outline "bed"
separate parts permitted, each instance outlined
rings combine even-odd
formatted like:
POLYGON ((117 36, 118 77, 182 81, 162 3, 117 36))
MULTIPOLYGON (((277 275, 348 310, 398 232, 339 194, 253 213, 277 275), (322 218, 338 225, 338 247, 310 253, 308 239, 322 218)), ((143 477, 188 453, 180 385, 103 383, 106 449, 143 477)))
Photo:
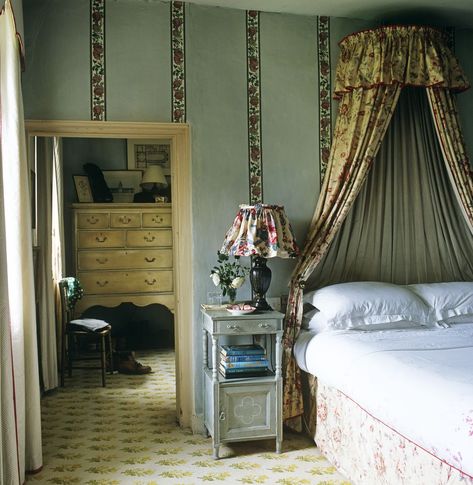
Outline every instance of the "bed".
POLYGON ((396 485, 473 484, 473 283, 454 283, 402 286, 370 282, 333 285, 306 295, 305 329, 301 332, 294 349, 296 361, 303 371, 317 378, 313 391, 316 416, 308 416, 308 420, 317 424, 311 431, 318 446, 337 467, 356 484, 396 485))

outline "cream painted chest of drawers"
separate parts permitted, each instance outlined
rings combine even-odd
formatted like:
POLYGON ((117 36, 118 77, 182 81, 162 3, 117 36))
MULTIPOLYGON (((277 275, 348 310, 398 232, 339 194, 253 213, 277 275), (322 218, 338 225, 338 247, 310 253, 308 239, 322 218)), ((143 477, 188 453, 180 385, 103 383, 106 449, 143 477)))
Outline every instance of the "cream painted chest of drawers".
POLYGON ((84 289, 84 297, 77 303, 76 310, 79 314, 91 305, 115 306, 123 302, 131 302, 138 306, 159 303, 174 311, 174 287, 172 233, 172 215, 171 204, 90 204, 82 203, 72 205, 74 224, 74 250, 75 272, 84 289))

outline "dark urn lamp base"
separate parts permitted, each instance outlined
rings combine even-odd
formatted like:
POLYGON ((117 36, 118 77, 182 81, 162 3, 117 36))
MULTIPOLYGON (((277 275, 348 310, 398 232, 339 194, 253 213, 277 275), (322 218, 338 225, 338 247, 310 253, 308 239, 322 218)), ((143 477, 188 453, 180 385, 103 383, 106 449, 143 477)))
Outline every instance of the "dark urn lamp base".
POLYGON ((265 298, 266 293, 270 285, 272 272, 266 264, 266 258, 258 256, 253 259, 253 265, 250 272, 250 280, 254 296, 254 305, 257 311, 272 311, 271 307, 267 302, 265 298))

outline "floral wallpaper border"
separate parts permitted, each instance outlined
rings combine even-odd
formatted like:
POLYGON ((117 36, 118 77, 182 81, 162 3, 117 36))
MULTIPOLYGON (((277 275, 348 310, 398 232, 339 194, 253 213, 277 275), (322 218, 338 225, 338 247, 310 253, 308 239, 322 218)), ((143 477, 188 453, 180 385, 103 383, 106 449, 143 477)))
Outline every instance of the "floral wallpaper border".
POLYGON ((332 131, 331 80, 330 32, 330 17, 324 16, 317 16, 318 67, 319 89, 319 149, 320 179, 321 185, 323 180, 329 157, 332 138, 332 131))
POLYGON ((247 54, 247 85, 248 107, 248 138, 249 160, 249 194, 250 204, 263 203, 262 164, 261 121, 261 102, 260 79, 260 16, 258 11, 250 10, 246 12, 247 54))
POLYGON ((185 3, 180 1, 173 1, 171 4, 171 40, 172 72, 172 111, 171 116, 172 122, 179 123, 186 122, 186 90, 185 67, 185 3))
POLYGON ((102 121, 106 120, 106 101, 105 78, 106 71, 105 68, 105 0, 90 0, 90 28, 91 68, 91 119, 94 121, 102 121))

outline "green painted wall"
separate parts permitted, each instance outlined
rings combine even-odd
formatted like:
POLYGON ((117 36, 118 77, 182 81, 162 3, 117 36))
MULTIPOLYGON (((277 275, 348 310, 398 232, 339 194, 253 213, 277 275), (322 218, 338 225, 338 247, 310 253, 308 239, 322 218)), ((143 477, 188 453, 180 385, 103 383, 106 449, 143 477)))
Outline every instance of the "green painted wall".
MULTIPOLYGON (((239 204, 249 201, 246 63, 246 28, 245 11, 186 5, 186 51, 187 119, 191 127, 192 143, 192 194, 194 229, 193 235, 195 311, 196 412, 203 412, 200 390, 201 346, 199 304, 207 299, 207 293, 215 290, 208 275, 224 236, 236 213, 239 204)), ((295 230, 299 244, 303 244, 319 192, 320 182, 318 144, 318 82, 316 17, 261 13, 260 18, 263 174, 264 202, 284 205, 295 230)), ((26 119, 90 119, 90 77, 89 0, 24 0, 24 15, 27 70, 23 76, 26 119)), ((171 121, 170 14, 167 2, 140 0, 106 1, 106 73, 107 119, 130 121, 171 121)), ((337 42, 348 33, 374 26, 369 22, 331 18, 332 80, 338 56, 337 42)), ((269 295, 274 296, 285 293, 294 261, 271 261, 273 280, 269 295)), ((458 33, 457 54, 473 79, 473 62, 469 56, 471 31, 458 33)), ((470 114, 473 94, 463 94, 462 112, 467 142, 473 142, 473 125, 470 114)), ((66 152, 66 173, 71 174, 80 164, 80 159, 67 153, 78 153, 69 145, 66 152)), ((249 297, 249 288, 247 284, 239 293, 240 298, 249 297)), ((333 120, 336 115, 336 103, 333 103, 333 120)), ((113 168, 123 168, 119 161, 113 168)))

